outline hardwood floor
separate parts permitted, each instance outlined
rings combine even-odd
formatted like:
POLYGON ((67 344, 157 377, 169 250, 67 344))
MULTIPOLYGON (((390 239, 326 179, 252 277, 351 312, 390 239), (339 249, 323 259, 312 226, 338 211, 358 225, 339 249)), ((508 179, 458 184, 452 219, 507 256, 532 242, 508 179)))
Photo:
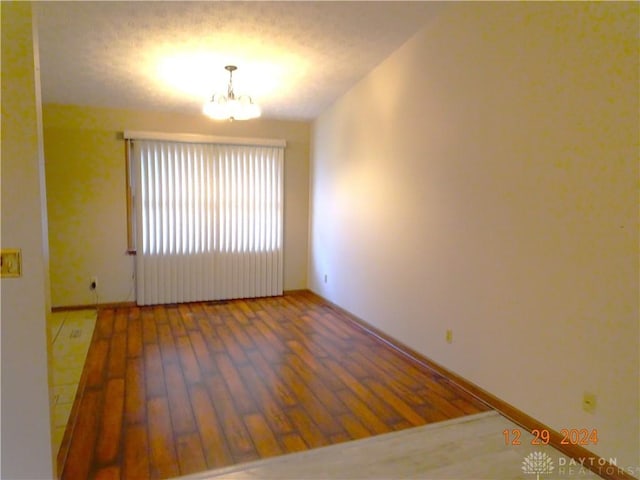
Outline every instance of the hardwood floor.
POLYGON ((354 325, 340 313, 307 291, 271 298, 163 306, 104 309, 99 314, 78 394, 58 458, 62 479, 164 479, 361 438, 489 410, 483 404, 436 373, 409 360, 354 325))

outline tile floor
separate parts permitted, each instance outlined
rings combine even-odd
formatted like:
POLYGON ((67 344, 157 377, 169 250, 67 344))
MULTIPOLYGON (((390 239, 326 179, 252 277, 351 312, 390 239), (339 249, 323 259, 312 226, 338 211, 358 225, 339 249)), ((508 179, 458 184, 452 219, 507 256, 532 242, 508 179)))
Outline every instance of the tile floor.
POLYGON ((53 346, 53 360, 54 429, 53 442, 56 453, 61 443, 73 404, 95 326, 97 314, 95 309, 58 312, 52 314, 50 323, 51 335, 53 346))

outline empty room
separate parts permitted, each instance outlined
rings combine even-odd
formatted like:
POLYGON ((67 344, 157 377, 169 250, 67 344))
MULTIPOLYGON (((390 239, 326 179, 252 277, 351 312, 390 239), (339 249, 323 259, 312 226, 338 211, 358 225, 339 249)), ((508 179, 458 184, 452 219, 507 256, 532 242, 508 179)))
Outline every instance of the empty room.
POLYGON ((635 2, 20 2, 1 1, 1 329, 0 478, 10 479, 387 479, 640 479, 639 70, 640 6, 635 2))

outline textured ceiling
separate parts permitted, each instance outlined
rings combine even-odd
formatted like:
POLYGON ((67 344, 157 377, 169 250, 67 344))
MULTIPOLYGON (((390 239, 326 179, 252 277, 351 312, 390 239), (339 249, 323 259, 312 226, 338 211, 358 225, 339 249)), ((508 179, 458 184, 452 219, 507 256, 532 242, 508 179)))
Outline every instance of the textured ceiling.
POLYGON ((313 119, 423 26, 442 5, 429 2, 91 2, 70 2, 42 2, 35 5, 38 24, 43 101, 54 103, 145 109, 194 113, 201 111, 202 104, 213 92, 226 91, 228 75, 223 66, 236 63, 238 70, 234 75, 235 94, 249 94, 261 105, 265 118, 313 119))

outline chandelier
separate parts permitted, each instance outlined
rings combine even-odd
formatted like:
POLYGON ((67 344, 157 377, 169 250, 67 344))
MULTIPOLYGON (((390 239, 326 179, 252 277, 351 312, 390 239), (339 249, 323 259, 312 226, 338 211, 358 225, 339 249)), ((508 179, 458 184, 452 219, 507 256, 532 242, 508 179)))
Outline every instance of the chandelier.
POLYGON ((259 117, 261 113, 260 107, 253 102, 250 96, 245 95, 237 96, 233 93, 232 76, 237 67, 233 65, 224 66, 229 73, 229 79, 227 95, 217 94, 213 95, 210 101, 206 102, 203 107, 203 113, 209 117, 216 120, 246 120, 259 117))

